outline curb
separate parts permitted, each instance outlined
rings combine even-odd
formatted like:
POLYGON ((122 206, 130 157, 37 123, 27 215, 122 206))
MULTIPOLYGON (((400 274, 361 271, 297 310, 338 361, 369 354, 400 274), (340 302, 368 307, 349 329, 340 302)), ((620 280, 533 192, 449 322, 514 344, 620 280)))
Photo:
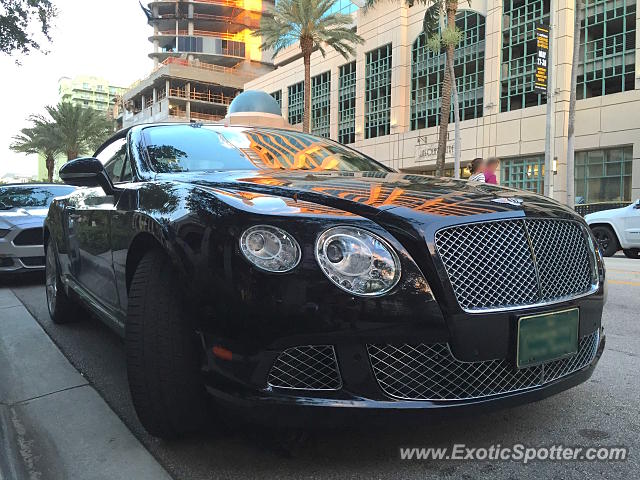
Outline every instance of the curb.
POLYGON ((171 480, 169 474, 134 436, 89 383, 69 362, 37 322, 8 288, 1 288, 0 293, 0 480, 26 479, 33 480, 79 478, 84 480, 97 479, 171 480))

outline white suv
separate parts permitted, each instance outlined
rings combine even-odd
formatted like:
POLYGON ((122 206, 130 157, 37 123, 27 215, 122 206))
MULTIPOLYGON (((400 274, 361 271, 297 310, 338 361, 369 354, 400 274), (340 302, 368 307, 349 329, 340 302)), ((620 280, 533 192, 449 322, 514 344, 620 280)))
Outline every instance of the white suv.
POLYGON ((626 207, 602 211, 589 214, 584 217, 598 242, 604 256, 613 256, 619 249, 623 249, 624 254, 630 258, 640 258, 640 199, 626 207))

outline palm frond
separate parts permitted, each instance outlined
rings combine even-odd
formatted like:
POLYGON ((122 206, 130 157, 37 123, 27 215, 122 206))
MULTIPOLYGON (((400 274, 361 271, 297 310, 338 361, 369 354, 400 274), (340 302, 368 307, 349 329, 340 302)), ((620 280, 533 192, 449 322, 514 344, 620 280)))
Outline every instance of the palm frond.
POLYGON ((319 50, 324 57, 326 53, 325 45, 332 47, 342 55, 347 56, 355 51, 352 44, 361 44, 363 40, 352 27, 353 20, 351 16, 339 13, 329 13, 335 5, 337 0, 278 0, 272 12, 262 17, 260 27, 254 31, 253 35, 261 37, 261 50, 272 49, 274 56, 286 47, 299 42, 304 38, 312 39, 313 48, 319 50))

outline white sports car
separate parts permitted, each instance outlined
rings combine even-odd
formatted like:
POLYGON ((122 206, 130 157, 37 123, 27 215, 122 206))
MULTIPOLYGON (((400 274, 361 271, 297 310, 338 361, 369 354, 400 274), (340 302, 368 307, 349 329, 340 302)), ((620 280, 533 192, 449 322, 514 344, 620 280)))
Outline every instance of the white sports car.
POLYGON ((611 256, 621 249, 628 258, 640 258, 640 199, 635 202, 625 207, 597 212, 589 214, 584 217, 599 244, 604 256, 611 256))
POLYGON ((76 189, 66 185, 44 184, 12 184, 10 185, 0 185, 0 274, 32 270, 44 270, 43 225, 49 206, 54 198, 67 195, 76 189))

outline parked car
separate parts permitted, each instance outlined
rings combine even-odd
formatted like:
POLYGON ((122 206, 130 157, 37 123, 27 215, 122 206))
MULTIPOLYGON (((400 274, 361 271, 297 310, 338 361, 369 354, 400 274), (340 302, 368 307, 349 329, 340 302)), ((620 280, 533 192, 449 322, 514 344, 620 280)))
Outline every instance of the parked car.
POLYGON ((43 224, 50 204, 56 196, 65 196, 76 189, 66 185, 42 184, 9 184, 0 186, 0 274, 23 272, 44 269, 43 230, 43 224))
POLYGON ((621 208, 600 211, 586 215, 585 220, 590 227, 602 251, 603 255, 607 257, 613 255, 621 249, 626 257, 635 259, 640 258, 640 198, 633 203, 625 207, 621 208))
POLYGON ((538 195, 485 184, 395 172, 363 154, 328 139, 285 129, 197 124, 149 124, 125 129, 106 142, 93 157, 68 162, 59 173, 64 182, 86 187, 52 204, 45 224, 47 305, 54 323, 72 321, 78 305, 87 306, 125 338, 129 384, 135 409, 144 427, 153 435, 169 437, 200 428, 211 411, 206 394, 213 396, 215 409, 241 409, 246 419, 306 425, 315 417, 327 422, 360 413, 382 415, 507 406, 541 399, 588 380, 605 345, 601 319, 604 297, 604 265, 586 223, 569 208, 538 195))

